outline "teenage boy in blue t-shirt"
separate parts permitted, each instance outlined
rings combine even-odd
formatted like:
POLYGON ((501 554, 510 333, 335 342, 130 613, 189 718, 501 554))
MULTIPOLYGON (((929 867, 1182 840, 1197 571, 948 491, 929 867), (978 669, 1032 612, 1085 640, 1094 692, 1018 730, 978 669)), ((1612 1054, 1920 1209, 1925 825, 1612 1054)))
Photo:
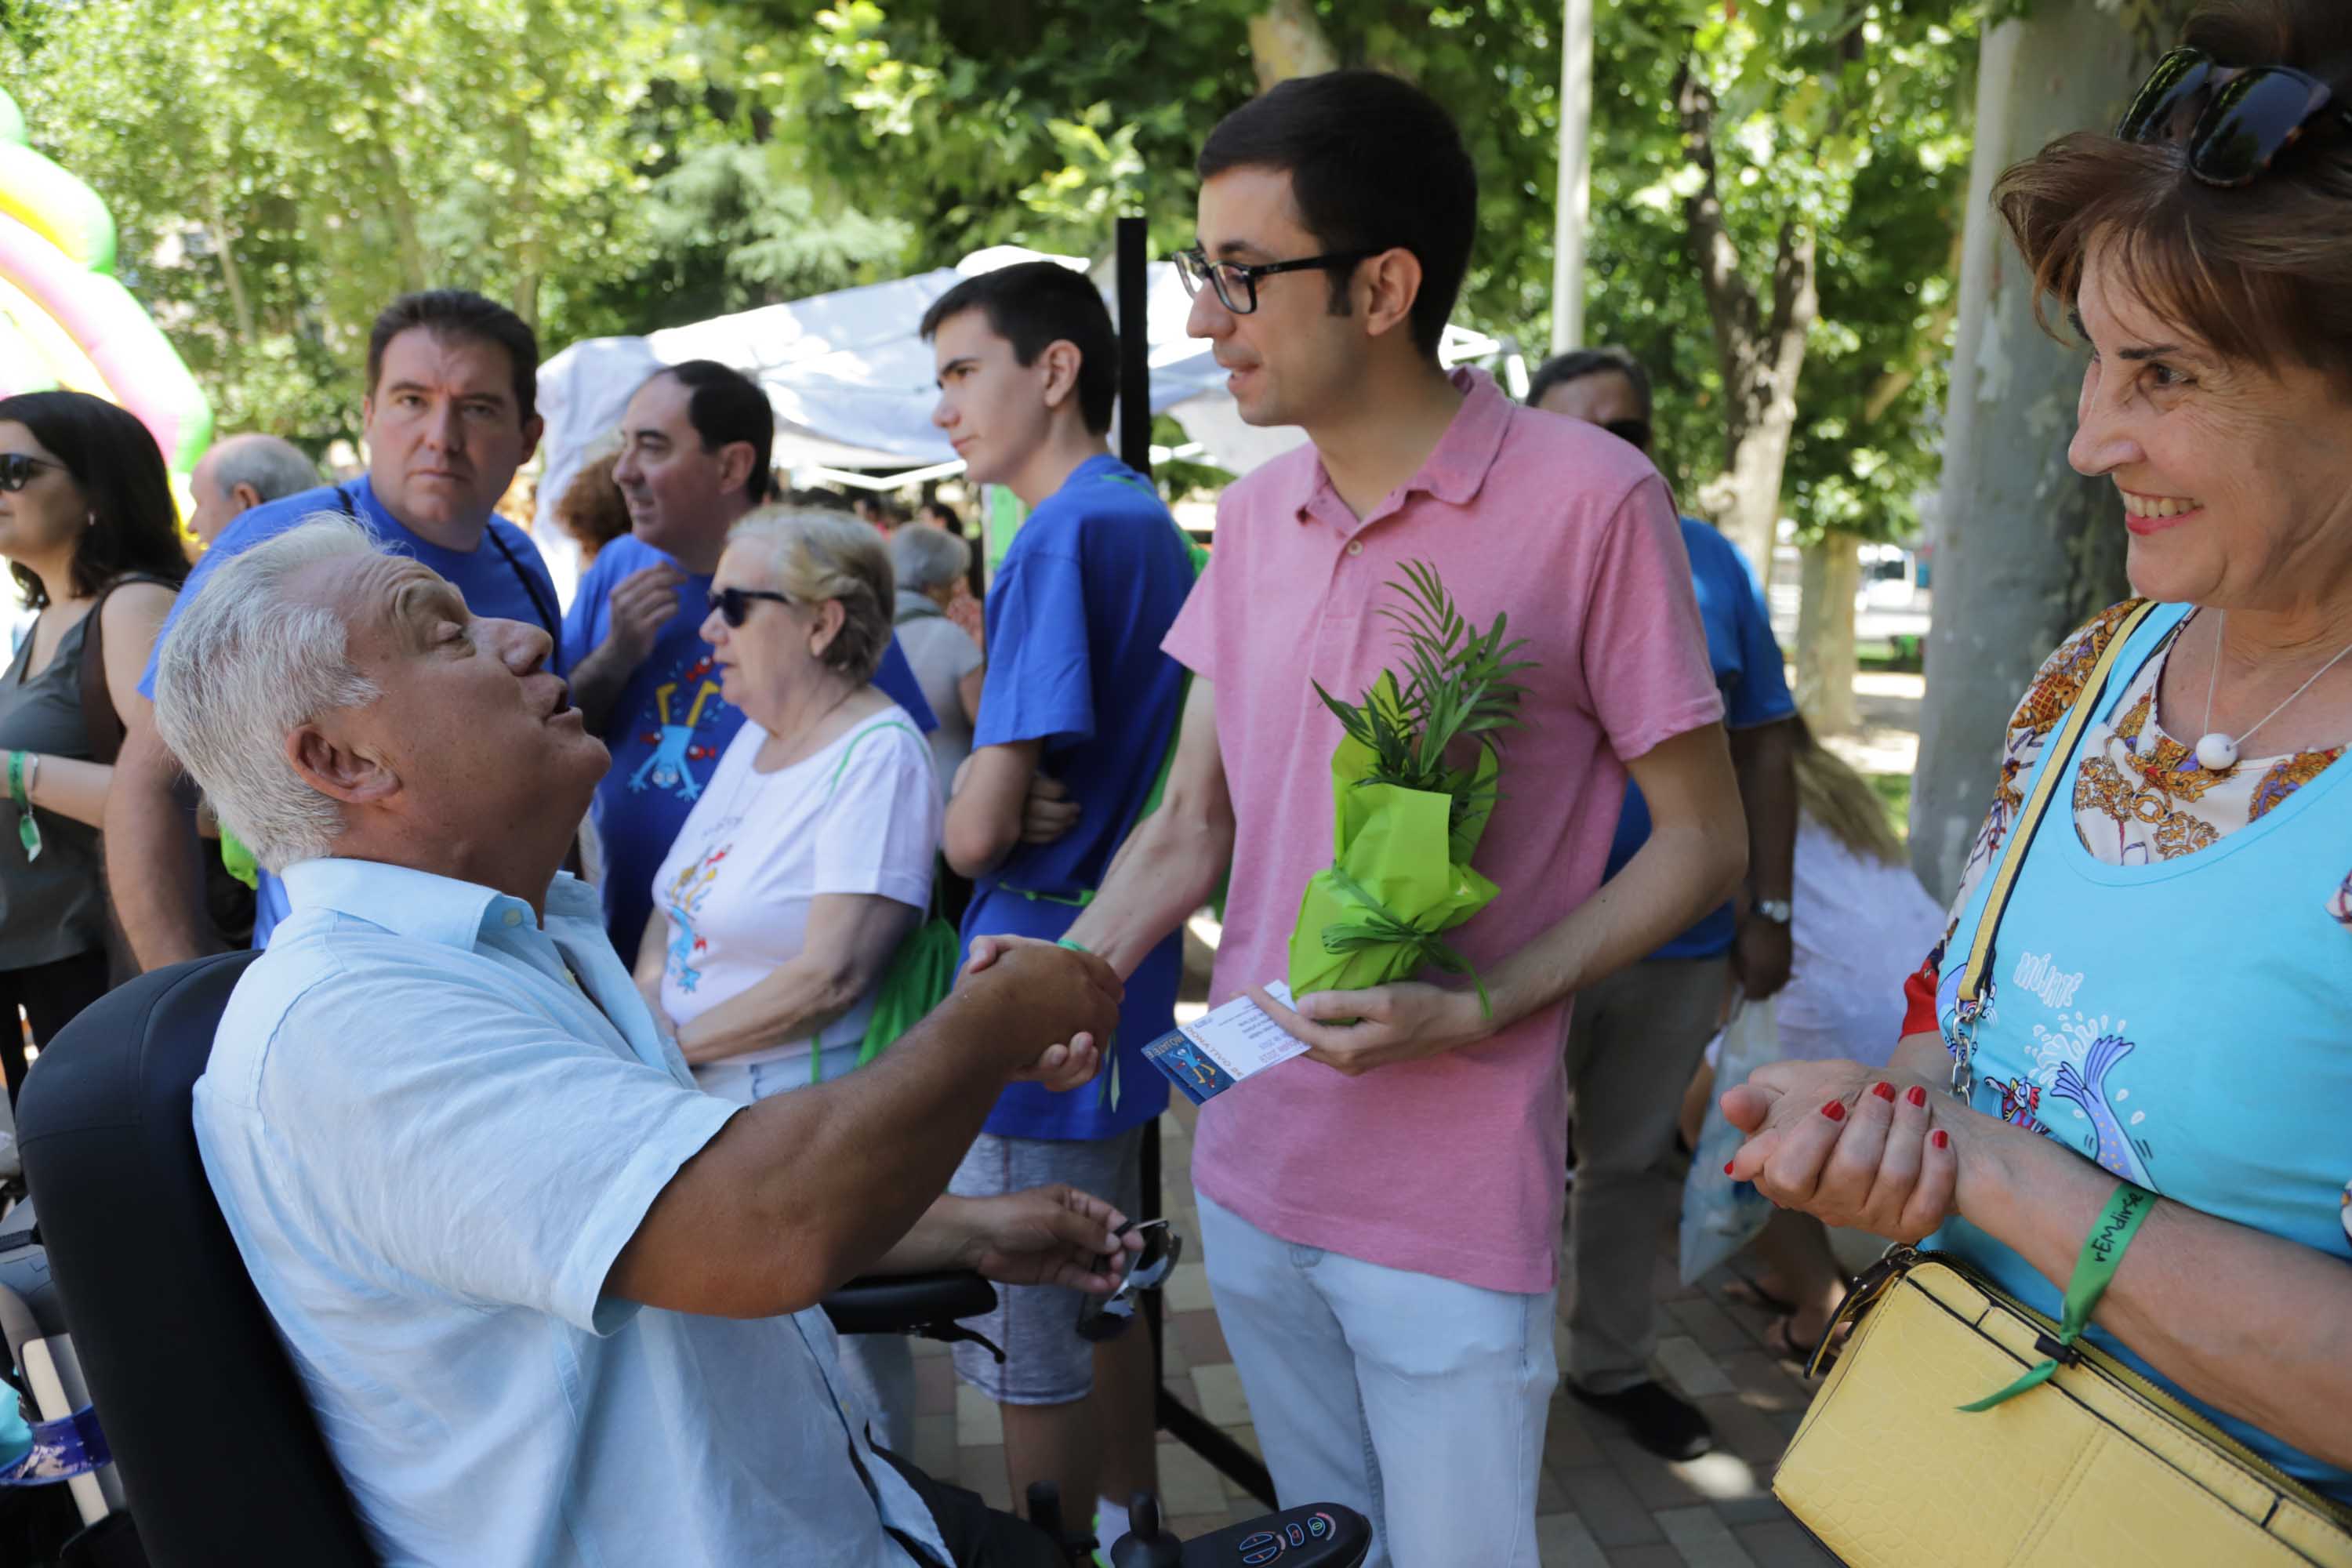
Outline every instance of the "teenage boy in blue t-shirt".
MULTIPOLYGON (((457 588, 475 616, 518 620, 560 638, 561 616, 551 579, 530 536, 493 511, 542 433, 535 403, 538 347, 532 329, 508 309, 470 291, 435 290, 401 296, 373 323, 366 362, 368 390, 361 413, 370 457, 368 473, 343 484, 307 490, 251 509, 225 529, 193 569, 154 647, 157 651, 218 563, 321 512, 344 514, 368 526, 387 551, 417 558, 457 588)), ((110 793, 106 827, 109 880, 130 942, 142 969, 192 959, 219 945, 199 907, 198 865, 192 815, 175 797, 177 765, 144 720, 127 732, 110 793)), ((262 949, 289 905, 278 877, 261 871, 252 945, 262 949)), ((152 697, 158 652, 152 652, 139 689, 152 697)))
MULTIPOLYGON (((934 347, 940 399, 934 416, 976 481, 1005 485, 1032 510, 991 584, 985 608, 987 666, 971 753, 955 785, 945 823, 946 857, 976 888, 961 928, 965 944, 986 933, 1059 939, 1094 890, 1148 795, 1179 717, 1183 672, 1159 649, 1194 577, 1189 547, 1150 483, 1111 455, 1107 443, 1116 390, 1117 338, 1102 299, 1084 275, 1049 261, 1013 266, 965 280, 932 304, 920 327, 934 347), (1033 782, 1054 780, 1076 819, 1063 831, 1024 826, 1033 782)), ((1080 1300, 1067 1289, 1007 1287, 987 1334, 1006 1351, 1005 1363, 957 1346, 957 1373, 1002 1405, 1012 1496, 1050 1479, 1072 1508, 1097 1497, 1097 1534, 1107 1542, 1126 1532, 1125 1499, 1155 1486, 1152 1365, 1147 1335, 1133 1331, 1091 1352, 1074 1331, 1080 1300)), ((1129 980, 1112 1058, 1100 1083, 1065 1094, 1018 1085, 1005 1092, 950 1189, 971 1196, 1063 1181, 1137 1213, 1141 1129, 1166 1107, 1167 1082, 1141 1060, 1140 1048, 1171 1027, 1181 940, 1172 933, 1129 980)))

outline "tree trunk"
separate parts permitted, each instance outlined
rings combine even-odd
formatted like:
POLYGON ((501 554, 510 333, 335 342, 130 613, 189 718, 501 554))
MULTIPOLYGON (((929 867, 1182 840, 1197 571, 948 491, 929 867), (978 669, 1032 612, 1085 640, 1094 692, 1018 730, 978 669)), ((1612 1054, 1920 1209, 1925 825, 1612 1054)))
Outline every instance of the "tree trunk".
POLYGON ((1853 688, 1858 668, 1855 648, 1855 597, 1860 580, 1858 541, 1854 535, 1832 531, 1801 552, 1801 594, 1796 650, 1796 700, 1816 734, 1843 734, 1859 728, 1853 688))
POLYGON ((2030 286, 1990 199, 1997 174, 2066 131, 2108 125, 2174 29, 2185 0, 2163 0, 2164 18, 2135 7, 2125 24, 2094 0, 2045 0, 2028 21, 2007 21, 1988 32, 1982 48, 1957 338, 1946 420, 1944 481, 1934 530, 1934 617, 1927 647, 1927 687, 1910 834, 1914 868, 1938 898, 1950 896, 1991 795, 2001 731, 2032 672, 2067 631, 2126 591, 2121 571, 2125 535, 2112 484, 2074 475, 2065 457, 2082 368, 2080 349, 2054 342, 2035 327, 2030 286))
POLYGON ((1805 357, 1808 333, 1819 310, 1815 237, 1793 217, 1783 222, 1778 237, 1769 302, 1761 300, 1742 272, 1740 257, 1724 222, 1712 140, 1716 106, 1712 94, 1685 62, 1676 85, 1677 108, 1700 184, 1684 201, 1687 241, 1706 297, 1725 393, 1726 458, 1724 470, 1698 492, 1699 509, 1743 551, 1769 588, 1777 536, 1782 479, 1797 415, 1796 392, 1805 357))
POLYGON ((206 190, 207 226, 222 272, 224 285, 228 294, 237 331, 239 348, 250 347, 256 336, 256 322, 233 247, 233 237, 227 223, 216 182, 206 190))
POLYGON ((1247 31, 1259 89, 1264 91, 1283 80, 1337 70, 1339 59, 1309 0, 1272 0, 1265 10, 1250 19, 1247 31))

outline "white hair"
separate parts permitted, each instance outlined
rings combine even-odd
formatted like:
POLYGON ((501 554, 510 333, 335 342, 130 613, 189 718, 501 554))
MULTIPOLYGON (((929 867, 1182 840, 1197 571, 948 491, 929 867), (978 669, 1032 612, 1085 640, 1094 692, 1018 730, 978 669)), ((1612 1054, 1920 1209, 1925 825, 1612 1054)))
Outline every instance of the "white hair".
POLYGON ((329 854, 343 826, 341 805, 305 782, 287 759, 285 742, 290 731, 333 710, 366 705, 382 693, 351 664, 346 626, 335 610, 289 595, 288 582, 304 568, 323 561, 373 554, 381 547, 373 535, 354 520, 321 511, 221 563, 183 608, 160 647, 154 688, 154 718, 161 737, 209 798, 224 828, 244 843, 258 864, 272 871, 329 854))
POLYGON ((962 538, 929 525, 906 525, 896 530, 889 538, 888 550, 898 592, 924 593, 945 587, 966 576, 971 558, 970 546, 962 538))
POLYGON ((221 444, 211 474, 212 481, 224 497, 230 496, 239 484, 249 486, 263 503, 318 487, 320 481, 318 468, 299 448, 280 437, 261 433, 233 437, 221 444))

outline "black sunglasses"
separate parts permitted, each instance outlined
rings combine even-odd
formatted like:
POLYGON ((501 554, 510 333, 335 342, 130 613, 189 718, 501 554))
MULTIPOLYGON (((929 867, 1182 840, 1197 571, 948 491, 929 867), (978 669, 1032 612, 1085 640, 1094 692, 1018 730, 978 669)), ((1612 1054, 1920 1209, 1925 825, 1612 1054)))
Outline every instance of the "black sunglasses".
MULTIPOLYGON (((2336 101, 2336 90, 2322 79, 2293 68, 2273 65, 2242 68, 2222 66, 2200 49, 2180 47, 2162 56, 2118 121, 2115 134, 2123 142, 2144 142, 2170 140, 2183 113, 2202 100, 2188 132, 2186 145, 2188 171, 2202 183, 2224 188, 2242 187, 2260 178, 2281 154, 2301 139, 2336 101)), ((2337 104, 2336 119, 2352 125, 2352 110, 2337 104)))
POLYGON ((709 608, 719 613, 729 628, 740 628, 746 623, 753 601, 767 601, 788 605, 793 602, 789 595, 772 591, 731 587, 715 588, 709 593, 707 601, 709 608))
MULTIPOLYGON (((1134 1320, 1141 1293, 1162 1287, 1181 1255, 1182 1242, 1165 1218, 1141 1222, 1129 1221, 1114 1232, 1115 1237, 1139 1231, 1143 1241, 1142 1252, 1133 1258, 1124 1277, 1108 1297, 1083 1299, 1076 1326, 1079 1337, 1091 1342, 1102 1342, 1121 1335, 1134 1320)), ((1108 1273, 1111 1265, 1108 1256, 1097 1260, 1097 1271, 1108 1273)))
POLYGON ((1199 247, 1177 252, 1172 258, 1188 294, 1196 297, 1204 283, 1212 287, 1225 309, 1236 315, 1253 314, 1257 307, 1257 280, 1287 272, 1330 269, 1354 266, 1391 247, 1367 248, 1266 264, 1246 264, 1210 259, 1199 247))
POLYGON ((66 465, 17 451, 0 455, 0 493, 11 493, 20 491, 29 484, 39 468, 49 468, 64 471, 66 465))

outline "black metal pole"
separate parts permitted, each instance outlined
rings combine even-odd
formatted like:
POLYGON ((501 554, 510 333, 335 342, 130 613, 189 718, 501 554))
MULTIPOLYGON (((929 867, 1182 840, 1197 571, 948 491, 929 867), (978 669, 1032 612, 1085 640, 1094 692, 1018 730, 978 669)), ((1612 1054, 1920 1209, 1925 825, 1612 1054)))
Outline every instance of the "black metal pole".
POLYGON ((1118 393, 1120 458, 1131 468, 1147 477, 1151 473, 1149 366, 1150 346, 1147 300, 1148 225, 1142 216, 1122 216, 1117 220, 1117 289, 1120 349, 1118 393))

